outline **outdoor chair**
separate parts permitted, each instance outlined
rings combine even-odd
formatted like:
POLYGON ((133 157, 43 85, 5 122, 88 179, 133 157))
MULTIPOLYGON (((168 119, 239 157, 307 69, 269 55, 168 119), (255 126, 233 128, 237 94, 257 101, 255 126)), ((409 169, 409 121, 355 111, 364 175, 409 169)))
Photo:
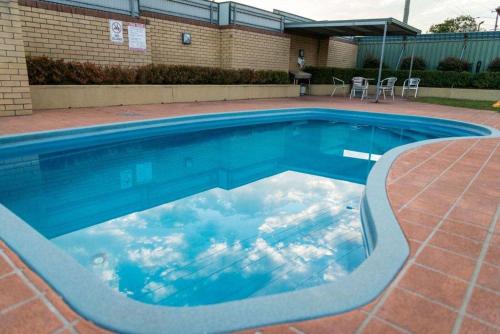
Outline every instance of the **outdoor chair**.
POLYGON ((386 92, 389 92, 394 102, 395 97, 394 95, 395 84, 398 78, 394 77, 390 77, 382 80, 379 85, 378 90, 378 94, 382 93, 384 97, 385 100, 386 98, 386 92))
POLYGON ((404 81, 402 91, 402 97, 404 97, 406 89, 407 90, 415 90, 415 94, 414 96, 416 99, 419 87, 420 79, 421 78, 409 78, 404 81))
POLYGON ((352 80, 352 85, 350 97, 351 100, 353 96, 355 96, 357 91, 361 91, 362 92, 361 99, 362 101, 363 98, 368 96, 368 86, 369 88, 368 80, 362 77, 353 77, 352 80))
POLYGON ((347 86, 346 86, 344 81, 334 76, 332 77, 333 83, 333 90, 331 96, 333 97, 337 89, 337 88, 341 88, 343 91, 343 95, 346 96, 346 90, 347 86))

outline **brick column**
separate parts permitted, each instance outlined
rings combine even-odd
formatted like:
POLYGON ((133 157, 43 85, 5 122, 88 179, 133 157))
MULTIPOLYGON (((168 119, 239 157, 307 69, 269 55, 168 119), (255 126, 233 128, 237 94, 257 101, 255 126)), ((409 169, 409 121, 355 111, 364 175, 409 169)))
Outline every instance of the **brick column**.
POLYGON ((27 71, 21 22, 17 0, 0 0, 0 116, 5 116, 24 115, 32 113, 32 104, 29 86, 27 71))

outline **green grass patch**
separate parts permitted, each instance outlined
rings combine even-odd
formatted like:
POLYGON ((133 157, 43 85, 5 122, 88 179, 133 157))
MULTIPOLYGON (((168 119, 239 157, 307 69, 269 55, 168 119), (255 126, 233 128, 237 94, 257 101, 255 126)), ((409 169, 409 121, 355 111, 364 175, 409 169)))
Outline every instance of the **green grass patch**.
POLYGON ((481 101, 461 99, 457 99, 434 97, 419 97, 412 100, 416 102, 442 105, 465 108, 485 110, 491 110, 495 111, 500 112, 500 108, 496 108, 492 106, 496 101, 485 101, 481 100, 481 101))

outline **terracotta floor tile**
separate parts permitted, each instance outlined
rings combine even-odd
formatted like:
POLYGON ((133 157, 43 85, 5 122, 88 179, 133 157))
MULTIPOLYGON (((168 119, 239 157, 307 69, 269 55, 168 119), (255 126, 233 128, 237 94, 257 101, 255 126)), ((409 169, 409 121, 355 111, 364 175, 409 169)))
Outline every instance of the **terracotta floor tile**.
POLYGON ((500 294, 491 292, 478 287, 477 286, 474 290, 473 294, 466 311, 467 313, 475 316, 492 324, 500 327, 500 294))
POLYGON ((112 332, 110 332, 98 327, 92 323, 88 321, 84 320, 80 321, 74 326, 77 332, 81 334, 108 334, 112 332))
POLYGON ((404 196, 402 196, 393 193, 388 196, 389 197, 389 201, 393 209, 397 210, 407 204, 408 200, 408 198, 404 196))
POLYGON ((19 276, 15 275, 9 275, 0 280, 0 311, 8 307, 28 299, 34 296, 33 291, 23 282, 19 276))
POLYGON ((469 317, 465 317, 462 323, 462 325, 460 329, 460 334, 500 334, 500 329, 497 329, 493 327, 489 326, 474 319, 469 317))
POLYGON ((67 329, 61 330, 63 331, 58 330, 57 333, 60 334, 72 334, 74 333, 70 330, 66 328, 67 329))
POLYGON ((464 208, 457 205, 450 213, 447 218, 451 219, 451 220, 467 222, 479 225, 485 227, 489 226, 493 218, 493 214, 481 212, 464 208))
POLYGON ((10 311, 5 314, 0 316, 0 333, 18 334, 35 333, 39 334, 50 333, 59 328, 63 325, 41 300, 37 299, 10 311))
POLYGON ((500 197, 500 187, 492 187, 489 181, 483 181, 480 176, 479 178, 474 181, 470 188, 469 187, 468 193, 474 196, 480 196, 483 194, 494 197, 500 197))
POLYGON ((487 262, 495 265, 500 266, 500 247, 497 247, 492 244, 490 244, 490 246, 486 255, 485 260, 487 262))
POLYGON ((482 243, 463 238, 459 236, 454 235, 439 231, 437 231, 434 235, 432 239, 430 240, 430 244, 467 256, 474 258, 478 257, 482 247, 482 243))
POLYGON ((479 275, 477 283, 486 287, 500 292, 500 267, 492 266, 484 262, 481 267, 480 275, 479 275))
POLYGON ((454 202, 450 199, 435 195, 424 192, 417 198, 411 202, 408 206, 410 208, 426 212, 433 214, 437 216, 442 216, 447 213, 452 206, 454 202))
POLYGON ((463 158, 459 160, 448 170, 451 172, 459 173, 463 175, 465 175, 470 178, 471 177, 476 174, 479 168, 483 163, 483 159, 482 158, 479 162, 475 162, 473 166, 466 162, 465 158, 463 158))
POLYGON ((436 175, 429 174, 420 172, 420 171, 413 170, 407 174, 398 181, 398 183, 407 184, 411 184, 419 186, 423 189, 426 186, 430 183, 435 179, 436 175))
POLYGON ((437 272, 422 267, 417 265, 412 265, 406 273, 402 280, 400 281, 399 286, 418 293, 431 299, 458 309, 462 304, 463 298, 467 289, 467 284, 464 282, 437 272))
POLYGON ((0 255, 0 277, 13 271, 13 269, 0 255))
POLYGON ((409 244, 410 248, 410 255, 409 257, 410 259, 414 257, 416 253, 422 244, 423 243, 421 243, 417 241, 413 240, 409 239, 411 240, 407 240, 409 244))
POLYGON ((33 272, 33 271, 26 267, 23 271, 24 274, 28 279, 40 292, 44 293, 51 290, 50 286, 39 276, 33 272))
POLYGON ((478 196, 470 195, 466 193, 463 197, 458 203, 457 205, 465 209, 475 210, 480 212, 494 215, 498 206, 500 203, 500 198, 496 197, 492 197, 485 194, 479 197, 478 196))
POLYGON ((11 249, 6 246, 4 246, 3 250, 4 252, 8 257, 16 268, 23 270, 27 268, 26 264, 18 257, 16 253, 14 253, 11 249))
POLYGON ((425 226, 433 227, 437 225, 441 220, 442 216, 438 216, 410 208, 406 208, 397 213, 398 221, 404 220, 422 225, 427 225, 425 226))
POLYGON ((59 311, 62 315, 68 322, 72 322, 78 319, 79 315, 70 308, 59 295, 52 290, 48 290, 45 294, 47 298, 59 311))
POLYGON ((463 192, 468 184, 468 180, 463 180, 465 179, 460 178, 458 183, 455 179, 451 180, 447 180, 445 177, 441 177, 432 184, 428 189, 433 192, 438 190, 442 195, 450 197, 458 198, 463 192))
POLYGON ((468 258, 458 255, 436 248, 429 245, 423 250, 417 258, 416 262, 457 277, 461 278, 465 280, 469 280, 475 268, 476 262, 468 258))
POLYGON ((432 231, 432 228, 427 227, 422 225, 420 225, 405 221, 406 220, 401 220, 400 225, 407 238, 419 241, 425 241, 432 231))
POLYGON ((368 324, 363 331, 363 333, 368 334, 396 334, 405 333, 395 328, 387 324, 382 321, 375 318, 373 318, 368 324))
POLYGON ((341 334, 354 333, 364 319, 367 316, 359 311, 354 311, 338 316, 328 317, 315 320, 302 322, 293 324, 293 328, 294 327, 308 334, 321 334, 325 333, 336 334, 341 334))
POLYGON ((368 304, 363 306, 361 309, 362 310, 366 312, 370 312, 376 305, 380 300, 380 299, 383 294, 382 292, 382 294, 378 296, 375 300, 368 304))
POLYGON ((421 187, 413 185, 405 184, 401 182, 396 183, 388 186, 387 189, 390 194, 399 196, 403 198, 410 199, 418 193, 421 189, 421 187))
POLYGON ((477 225, 455 221, 446 219, 440 228, 443 231, 460 235, 464 237, 470 238, 480 242, 484 241, 488 231, 484 228, 477 225))
POLYGON ((455 321, 456 313, 444 307, 426 300, 411 293, 399 289, 395 289, 388 298, 377 315, 382 318, 400 326, 414 333, 430 334, 434 334, 450 333, 455 321))
POLYGON ((463 173, 462 171, 458 171, 451 167, 435 181, 433 185, 439 185, 443 187, 449 188, 459 191, 457 190, 466 191, 467 187, 471 181, 476 172, 472 173, 463 173))
POLYGON ((500 245, 500 228, 497 227, 499 226, 498 224, 495 232, 494 232, 490 241, 490 245, 500 245))

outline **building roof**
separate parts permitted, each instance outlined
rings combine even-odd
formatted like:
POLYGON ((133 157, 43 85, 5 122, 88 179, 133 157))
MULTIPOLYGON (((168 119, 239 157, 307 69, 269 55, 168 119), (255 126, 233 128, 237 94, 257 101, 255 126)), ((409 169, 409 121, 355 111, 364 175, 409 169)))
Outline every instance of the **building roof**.
POLYGON ((388 27, 387 32, 387 36, 411 36, 419 34, 421 31, 416 28, 397 20, 393 18, 381 18, 379 19, 340 20, 334 21, 295 22, 285 23, 284 28, 286 32, 305 33, 323 36, 379 36, 383 35, 384 29, 386 22, 388 27))

